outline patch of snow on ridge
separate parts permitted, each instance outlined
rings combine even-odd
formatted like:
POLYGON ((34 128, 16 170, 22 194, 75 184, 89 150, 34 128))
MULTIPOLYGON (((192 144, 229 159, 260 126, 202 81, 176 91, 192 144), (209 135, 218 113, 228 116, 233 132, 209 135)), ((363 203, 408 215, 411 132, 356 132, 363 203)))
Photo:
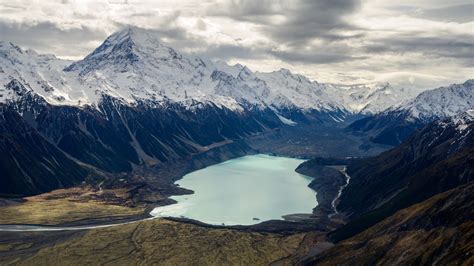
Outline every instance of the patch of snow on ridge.
POLYGON ((345 119, 340 118, 336 116, 334 116, 330 114, 329 116, 333 119, 333 121, 340 123, 345 121, 343 120, 345 119))
POLYGON ((298 124, 297 123, 293 121, 278 114, 276 114, 279 119, 282 123, 290 126, 294 126, 298 124))
POLYGON ((474 122, 474 109, 470 109, 465 112, 451 118, 452 124, 453 122, 456 127, 456 129, 460 132, 464 132, 469 126, 471 124, 474 122))

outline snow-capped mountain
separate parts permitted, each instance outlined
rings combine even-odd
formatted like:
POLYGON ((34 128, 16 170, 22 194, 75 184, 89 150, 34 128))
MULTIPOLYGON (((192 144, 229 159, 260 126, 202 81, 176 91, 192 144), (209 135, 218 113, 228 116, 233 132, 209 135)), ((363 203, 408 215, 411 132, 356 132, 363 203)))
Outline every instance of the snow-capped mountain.
POLYGON ((76 79, 61 70, 73 62, 59 59, 52 55, 40 55, 31 50, 23 50, 14 44, 0 41, 0 102, 4 102, 9 99, 14 98, 16 94, 9 91, 5 91, 4 86, 9 83, 14 79, 19 81, 25 85, 28 90, 32 90, 52 104, 65 104, 76 105, 77 103, 71 99, 79 99, 82 97, 80 84, 70 83, 76 79))
MULTIPOLYGON (((242 65, 230 65, 180 53, 161 43, 155 32, 134 28, 130 28, 113 34, 100 46, 82 60, 75 62, 59 59, 51 55, 42 55, 30 50, 24 50, 10 43, 0 42, 0 140, 0 150, 4 154, 5 163, 0 166, 0 174, 12 187, 1 185, 0 193, 29 195, 72 184, 64 169, 75 169, 74 183, 81 182, 91 168, 109 172, 129 172, 137 167, 160 165, 203 153, 215 148, 225 150, 226 156, 245 155, 251 148, 246 141, 267 132, 279 134, 287 128, 290 135, 307 134, 317 127, 340 131, 340 123, 359 117, 359 113, 377 112, 390 106, 392 111, 409 105, 399 105, 415 95, 391 87, 387 84, 347 86, 319 83, 285 69, 268 73, 254 72, 242 65)), ((470 89, 452 101, 471 99, 465 95, 472 92, 472 82, 467 82, 470 89)), ((352 145, 360 145, 351 139, 352 145)), ((390 118, 391 123, 398 121, 390 118)))
POLYGON ((425 89, 409 89, 392 87, 389 83, 383 83, 379 84, 354 85, 347 86, 339 85, 328 85, 326 91, 334 97, 338 97, 336 101, 340 103, 348 110, 358 113, 378 113, 390 108, 398 107, 404 104, 408 101, 411 100, 421 93, 425 89))
POLYGON ((451 117, 469 110, 474 109, 474 80, 470 79, 462 84, 456 84, 432 90, 426 91, 422 93, 412 100, 398 107, 393 107, 374 116, 368 117, 355 122, 349 126, 350 130, 372 135, 373 142, 394 145, 399 144, 415 130, 435 120, 451 117))
POLYGON ((409 111, 411 118, 424 119, 450 117, 470 109, 474 108, 474 80, 470 79, 462 84, 454 84, 446 87, 442 87, 432 90, 423 92, 414 99, 405 105, 397 109, 401 111, 409 111))
MULTIPOLYGON (((413 90, 394 89, 388 84, 379 84, 348 86, 319 83, 285 69, 268 73, 254 72, 244 66, 238 64, 233 66, 199 57, 181 54, 172 48, 162 44, 155 32, 136 28, 128 28, 111 35, 96 49, 82 60, 75 62, 58 59, 51 55, 39 55, 32 50, 25 51, 11 43, 0 43, 0 85, 4 86, 14 79, 22 82, 25 86, 44 98, 48 103, 58 105, 96 105, 104 95, 111 96, 132 105, 143 100, 151 101, 155 104, 170 101, 188 104, 197 102, 210 103, 233 110, 241 110, 249 105, 263 109, 267 107, 323 111, 328 112, 341 110, 352 113, 375 113, 400 104, 420 92, 413 90)), ((0 98, 1 103, 14 96, 9 92, 4 92, 0 98)))

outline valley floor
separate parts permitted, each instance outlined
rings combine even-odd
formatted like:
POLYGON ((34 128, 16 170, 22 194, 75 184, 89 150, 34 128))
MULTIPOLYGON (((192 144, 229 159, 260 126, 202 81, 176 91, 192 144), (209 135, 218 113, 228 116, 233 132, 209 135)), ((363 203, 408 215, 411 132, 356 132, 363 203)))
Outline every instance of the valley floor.
POLYGON ((266 233, 249 232, 227 229, 215 229, 161 219, 154 219, 115 227, 78 231, 46 232, 0 232, 0 256, 2 264, 31 265, 52 265, 60 263, 62 265, 102 265, 107 264, 120 265, 141 264, 182 265, 186 264, 209 265, 266 265, 277 260, 283 264, 291 264, 294 254, 305 254, 313 244, 324 237, 315 233, 285 235, 266 233))
MULTIPOLYGON (((307 254, 316 254, 333 245, 326 241, 324 232, 328 230, 326 221, 320 223, 322 230, 308 231, 317 227, 310 223, 304 224, 297 222, 272 222, 249 228, 222 228, 203 225, 195 221, 158 219, 153 219, 112 227, 87 230, 36 232, 0 232, 0 264, 59 264, 129 264, 133 262, 147 264, 157 263, 164 264, 187 264, 191 263, 216 265, 235 264, 265 265, 272 262, 283 264, 291 264, 307 254)), ((212 149, 189 160, 175 163, 166 168, 159 168, 151 171, 139 170, 134 175, 122 176, 127 182, 107 181, 94 185, 83 185, 67 189, 61 189, 40 195, 16 200, 3 199, 0 203, 0 224, 17 224, 70 226, 118 223, 146 218, 150 209, 157 204, 168 204, 167 196, 174 194, 187 192, 172 186, 172 183, 186 173, 209 165, 247 154, 256 153, 253 149, 241 144, 235 143, 212 149)))
MULTIPOLYGON (((283 264, 293 264, 310 254, 315 255, 332 246, 326 239, 325 234, 341 225, 341 221, 332 222, 327 219, 328 211, 332 212, 331 203, 342 183, 333 178, 342 175, 326 170, 315 174, 321 177, 310 187, 318 191, 318 202, 321 207, 316 211, 312 220, 299 219, 288 222, 271 222, 248 228, 227 228, 207 226, 195 221, 160 219, 147 220, 113 227, 74 231, 36 232, 0 232, 0 260, 1 264, 73 264, 128 264, 132 262, 146 264, 209 264, 213 265, 240 264, 265 265, 272 262, 283 264)), ((304 157, 336 155, 341 151, 341 146, 350 147, 349 154, 359 156, 364 153, 357 148, 362 142, 356 138, 347 137, 343 143, 335 146, 331 132, 316 131, 308 138, 303 136, 312 131, 310 127, 298 137, 288 129, 257 136, 245 143, 236 142, 212 148, 196 155, 163 167, 136 169, 134 173, 108 179, 100 183, 59 190, 15 201, 7 200, 0 201, 0 224, 27 224, 68 226, 118 223, 146 218, 152 207, 171 203, 168 196, 190 192, 172 184, 187 173, 204 167, 240 156, 262 152, 274 152, 280 155, 304 157), (307 146, 317 138, 320 145, 307 146), (279 150, 268 150, 272 146, 279 150)), ((372 149, 369 153, 377 153, 384 147, 372 149)))
POLYGON ((19 224, 42 225, 62 225, 99 224, 130 220, 142 219, 148 217, 145 206, 137 207, 126 206, 127 196, 126 190, 122 189, 102 191, 95 190, 90 187, 76 187, 74 188, 57 190, 36 196, 29 197, 18 200, 2 200, 0 206, 0 224, 19 224))

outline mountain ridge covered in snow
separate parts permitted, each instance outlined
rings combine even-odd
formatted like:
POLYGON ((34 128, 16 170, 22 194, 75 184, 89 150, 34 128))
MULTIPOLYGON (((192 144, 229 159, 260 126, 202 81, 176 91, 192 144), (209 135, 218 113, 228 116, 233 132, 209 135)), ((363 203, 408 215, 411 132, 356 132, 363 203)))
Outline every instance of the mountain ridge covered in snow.
MULTIPOLYGON (((50 55, 40 55, 30 50, 25 51, 10 43, 0 42, 0 84, 2 88, 14 78, 52 104, 61 105, 96 105, 104 95, 112 96, 132 105, 139 101, 152 101, 156 103, 167 101, 179 102, 186 105, 192 102, 210 103, 233 110, 241 110, 249 106, 255 106, 259 108, 293 109, 327 111, 341 111, 355 113, 377 113, 389 108, 394 108, 415 97, 420 91, 394 88, 388 84, 379 84, 347 86, 330 84, 322 84, 284 69, 268 73, 254 72, 240 64, 231 66, 224 63, 182 54, 160 42, 158 36, 152 31, 131 27, 113 34, 84 59, 74 62, 59 59, 50 55)), ((13 93, 4 88, 0 98, 1 103, 15 97, 13 93)))
POLYGON ((410 118, 419 119, 430 119, 434 117, 441 118, 454 116, 458 114, 474 108, 474 79, 470 79, 461 84, 454 84, 423 92, 406 104, 395 110, 409 112, 410 118))
POLYGON ((414 131, 434 121, 452 118, 464 113, 465 117, 474 109, 474 80, 471 79, 461 84, 454 84, 432 90, 425 91, 410 101, 397 107, 390 108, 373 116, 367 117, 354 122, 348 128, 352 131, 371 135, 372 142, 391 145, 398 145, 414 131))

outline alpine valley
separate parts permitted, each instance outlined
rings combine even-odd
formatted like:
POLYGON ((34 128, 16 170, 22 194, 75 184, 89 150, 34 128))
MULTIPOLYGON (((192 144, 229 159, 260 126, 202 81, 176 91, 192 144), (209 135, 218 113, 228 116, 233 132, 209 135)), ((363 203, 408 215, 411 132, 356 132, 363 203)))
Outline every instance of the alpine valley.
MULTIPOLYGON (((344 85, 320 83, 285 69, 267 73, 255 72, 240 64, 234 65, 180 52, 160 42, 159 34, 151 30, 129 27, 111 35, 97 48, 81 60, 71 61, 23 49, 9 42, 0 43, 0 264, 214 264, 274 264, 370 265, 375 264, 474 265, 474 79, 433 89, 404 89, 387 83, 344 85), (212 225, 184 217, 151 217, 152 209, 176 203, 172 196, 191 195, 194 191, 174 183, 190 173, 244 156, 260 154, 305 159, 294 171, 311 179, 308 185, 316 195, 309 213, 289 213, 281 219, 262 221, 255 217, 252 225, 212 225)), ((283 204, 291 195, 274 195, 283 204)), ((214 187, 208 193, 215 193, 224 187, 214 187)))

